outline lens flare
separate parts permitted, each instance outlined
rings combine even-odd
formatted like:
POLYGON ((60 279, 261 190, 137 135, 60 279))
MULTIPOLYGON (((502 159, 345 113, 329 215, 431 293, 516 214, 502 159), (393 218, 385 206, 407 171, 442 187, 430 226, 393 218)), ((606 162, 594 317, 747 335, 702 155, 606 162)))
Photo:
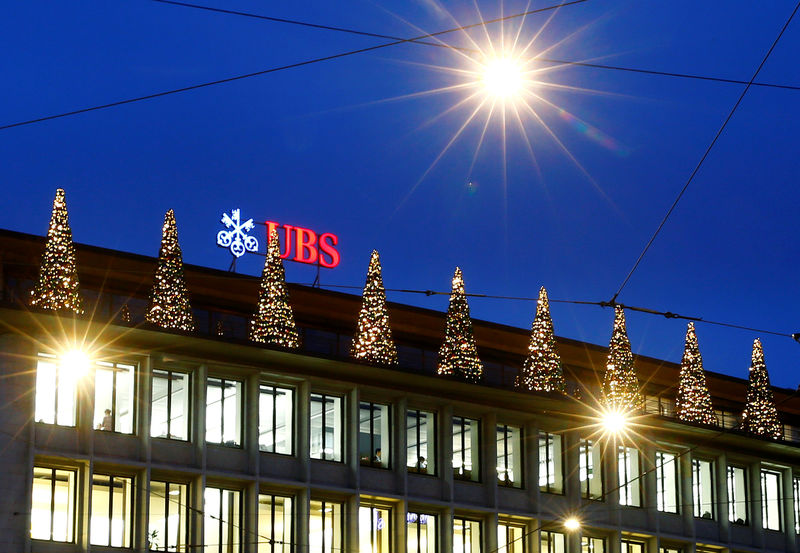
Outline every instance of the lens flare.
POLYGON ((60 359, 62 368, 72 378, 77 380, 87 374, 91 363, 89 356, 83 350, 70 350, 62 355, 60 359))
POLYGON ((511 99, 518 95, 524 86, 523 66, 509 57, 499 57, 489 60, 486 64, 483 70, 482 84, 489 95, 502 100, 511 99))

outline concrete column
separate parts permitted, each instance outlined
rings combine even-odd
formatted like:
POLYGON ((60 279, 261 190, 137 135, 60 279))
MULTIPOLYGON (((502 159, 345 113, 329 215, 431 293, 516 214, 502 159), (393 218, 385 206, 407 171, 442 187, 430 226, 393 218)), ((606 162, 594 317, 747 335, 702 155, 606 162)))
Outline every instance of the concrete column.
POLYGON ((356 553, 360 551, 359 535, 358 531, 359 527, 359 515, 360 499, 358 494, 347 499, 344 504, 345 529, 344 536, 344 550, 352 553, 356 553))
POLYGON ((359 446, 358 442, 359 436, 359 420, 360 416, 359 399, 359 393, 358 388, 354 388, 346 394, 344 402, 344 453, 343 461, 348 465, 350 477, 350 485, 357 490, 360 488, 360 467, 359 446))
POLYGON ((248 453, 249 472, 253 475, 259 477, 260 458, 259 437, 259 416, 260 374, 256 373, 247 378, 244 387, 244 403, 243 407, 244 411, 243 415, 244 429, 243 446, 248 453))
POLYGON ((206 483, 205 476, 201 475, 193 479, 190 483, 190 488, 189 501, 191 506, 189 520, 189 544, 196 546, 188 549, 198 551, 203 550, 201 546, 204 542, 204 521, 203 517, 204 507, 204 494, 206 483))
POLYGON ((453 410, 452 405, 448 404, 440 409, 438 415, 438 437, 439 443, 437 449, 438 456, 437 461, 437 474, 441 475, 443 482, 443 500, 448 501, 452 501, 454 496, 454 489, 453 466, 452 459, 453 455, 452 440, 452 422, 453 410))
POLYGON ((391 533, 391 543, 392 551, 401 552, 406 551, 407 545, 407 530, 408 526, 407 521, 408 503, 404 499, 395 504, 392 510, 392 521, 393 527, 391 533))
POLYGON ((150 435, 151 422, 152 372, 152 364, 150 356, 145 356, 140 362, 136 377, 136 389, 138 392, 135 397, 136 405, 136 422, 135 433, 138 435, 144 460, 149 463, 151 460, 151 445, 152 441, 150 435))
MULTIPOLYGON (((403 496, 407 495, 407 483, 408 479, 407 458, 407 421, 406 414, 408 406, 408 402, 406 397, 402 397, 392 405, 392 415, 391 428, 393 433, 392 438, 391 466, 395 477, 395 489, 398 494, 403 496)), ((405 526, 405 512, 403 515, 403 526, 405 526)), ((404 547, 405 542, 403 541, 399 544, 404 547)), ((402 547, 395 551, 403 551, 402 547)))
POLYGON ((755 548, 763 548, 763 542, 762 513, 760 474, 761 468, 761 463, 758 461, 749 464, 748 485, 749 489, 748 500, 749 525, 752 530, 752 546, 755 548))
POLYGON ((784 527, 784 533, 786 540, 786 552, 793 552, 797 550, 796 529, 796 523, 793 499, 793 475, 791 469, 786 469, 782 471, 782 506, 784 527))
MULTIPOLYGON (((539 429, 536 421, 532 421, 523 427, 524 453, 524 484, 527 489, 531 513, 539 513, 539 508, 540 494, 538 468, 539 458, 538 437, 539 429)), ((536 543, 538 549, 538 534, 537 532, 536 543)))
POLYGON ((726 543, 730 541, 730 525, 728 509, 727 463, 727 456, 724 452, 719 454, 716 460, 714 474, 715 482, 714 488, 715 512, 714 514, 717 521, 720 533, 719 538, 721 542, 726 543))
POLYGON ((309 506, 310 498, 309 490, 306 488, 299 491, 295 497, 295 506, 294 513, 295 531, 294 535, 295 547, 293 550, 297 553, 309 553, 309 514, 310 510, 309 506))
MULTIPOLYGON (((479 457, 480 465, 480 474, 482 485, 484 489, 486 501, 485 506, 491 508, 495 508, 498 504, 498 477, 496 469, 497 455, 497 417, 495 412, 488 412, 482 419, 480 440, 481 448, 479 457)), ((492 551, 497 548, 496 547, 489 547, 488 551, 492 551)), ((496 543, 496 530, 494 540, 496 543)), ((496 516, 494 522, 496 525, 496 516)))
POLYGON ((564 449, 565 477, 565 494, 572 509, 577 509, 581 503, 580 476, 578 468, 579 466, 579 454, 580 436, 575 432, 564 432, 562 440, 564 449))
POLYGON ((441 515, 441 522, 439 530, 440 534, 440 541, 442 548, 441 553, 453 553, 453 509, 448 507, 441 515))
POLYGON ((149 514, 149 494, 150 470, 149 466, 144 469, 137 471, 135 478, 135 502, 134 523, 133 548, 141 553, 148 551, 148 542, 147 538, 149 514))
POLYGON ((259 486, 257 482, 251 482, 241 491, 244 495, 243 502, 243 514, 242 519, 244 531, 243 536, 244 545, 242 550, 247 553, 256 553, 260 543, 266 542, 266 533, 258 530, 258 504, 259 486))
POLYGON ((696 533, 695 528, 693 497, 693 489, 692 484, 693 480, 692 465, 692 454, 683 454, 678 458, 679 465, 678 469, 679 483, 679 494, 678 498, 679 512, 682 517, 684 525, 684 532, 687 537, 694 538, 696 533))
MULTIPOLYGON (((483 534, 482 538, 483 542, 483 547, 482 551, 489 552, 496 552, 498 547, 498 517, 496 512, 488 514, 484 519, 483 525, 483 534)), ((497 479, 495 476, 495 483, 497 479)))
MULTIPOLYGON (((297 413, 295 450, 300 462, 300 473, 298 477, 302 482, 310 482, 310 384, 305 380, 296 388, 296 409, 297 413)), ((308 517, 307 504, 306 506, 306 520, 308 517)))
MULTIPOLYGON (((630 445, 639 450, 640 460, 640 473, 639 484, 642 495, 642 507, 647 509, 648 517, 648 525, 652 528, 659 529, 659 512, 657 508, 657 478, 655 454, 656 450, 655 446, 648 444, 643 447, 637 447, 638 443, 630 445)), ((622 523, 621 517, 618 524, 622 523)))
POLYGON ((192 393, 192 411, 193 415, 191 423, 191 439, 195 449, 196 463, 204 472, 206 468, 206 445, 205 440, 206 434, 206 388, 208 371, 206 365, 200 365, 191 375, 194 382, 192 393))

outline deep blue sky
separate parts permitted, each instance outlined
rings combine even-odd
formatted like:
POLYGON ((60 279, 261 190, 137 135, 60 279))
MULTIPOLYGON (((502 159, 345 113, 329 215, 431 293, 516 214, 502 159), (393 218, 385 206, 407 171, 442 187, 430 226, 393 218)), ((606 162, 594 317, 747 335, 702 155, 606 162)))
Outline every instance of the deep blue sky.
MULTIPOLYGON (((426 65, 462 67, 459 57, 438 48, 409 44, 197 91, 0 132, 0 177, 3 188, 3 228, 44 235, 55 187, 65 187, 76 241, 150 255, 157 253, 164 210, 175 208, 186 262, 225 269, 230 256, 213 244, 221 212, 240 206, 244 215, 338 233, 342 265, 323 274, 323 284, 362 284, 370 249, 381 251, 386 287, 447 290, 455 265, 463 267, 468 292, 532 297, 543 283, 553 299, 606 300, 611 297, 742 90, 742 86, 581 68, 566 68, 546 74, 548 81, 597 91, 542 90, 548 99, 618 142, 616 151, 602 146, 549 109, 536 109, 595 182, 586 178, 536 122, 525 120, 539 169, 516 132, 509 133, 507 186, 503 184, 499 131, 494 124, 470 173, 480 126, 472 126, 408 197, 409 193, 468 114, 466 108, 427 124, 463 96, 448 94, 381 102, 453 83, 453 77, 426 65)), ((800 91, 753 88, 619 301, 630 304, 785 332, 799 331, 798 249, 800 91)), ((376 44, 382 41, 135 0, 124 2, 15 2, 0 21, 0 125, 253 71, 376 44)), ((561 9, 538 39, 536 52, 557 43, 551 57, 748 80, 794 6, 794 1, 590 2, 561 9)), ((470 2, 447 3, 442 10, 427 0, 278 3, 240 0, 207 4, 406 37, 454 27, 445 10, 464 25, 481 18, 470 2)), ((707 369, 746 377, 754 333, 699 324, 698 333, 707 369)), ((635 352, 679 362, 686 323, 629 312, 629 330, 635 352)), ((596 307, 555 304, 552 310, 557 334, 600 344, 609 342, 613 312, 596 307)), ((792 23, 758 80, 800 86, 800 19, 792 23)), ((788 338, 762 336, 774 385, 796 387, 800 346, 788 338)), ((472 299, 472 316, 528 328, 534 313, 533 303, 472 299)), ((444 311, 448 298, 390 294, 391 299, 444 311)), ((314 269, 289 263, 289 280, 310 283, 314 269)), ((531 37, 549 17, 541 14, 527 19, 520 36, 531 37)), ((498 3, 478 1, 485 18, 501 15, 498 3)), ((254 257, 240 264, 241 271, 257 274, 260 260, 254 257)), ((505 15, 525 10, 526 3, 506 2, 505 15)))

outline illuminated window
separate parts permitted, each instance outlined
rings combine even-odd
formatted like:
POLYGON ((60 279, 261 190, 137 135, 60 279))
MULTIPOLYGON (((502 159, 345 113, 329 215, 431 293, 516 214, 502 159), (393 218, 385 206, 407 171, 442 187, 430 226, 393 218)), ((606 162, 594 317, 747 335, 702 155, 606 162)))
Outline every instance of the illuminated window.
POLYGON ((408 512, 406 517, 407 521, 407 553, 437 553, 437 515, 412 512, 408 512))
POLYGON ((293 515, 293 507, 292 498, 274 495, 259 494, 258 529, 258 553, 288 553, 292 552, 293 531, 292 527, 293 515))
MULTIPOLYGON (((661 546, 663 547, 659 547, 659 553, 683 553, 683 550, 681 548, 669 546, 661 546)), ((699 552, 699 547, 698 550, 699 552)))
POLYGON ((35 418, 37 422, 67 426, 76 426, 76 403, 78 382, 85 375, 85 370, 60 363, 55 356, 44 354, 39 354, 36 377, 35 418))
POLYGON ((204 492, 204 553, 239 553, 241 549, 241 518, 242 508, 240 491, 211 487, 207 487, 204 492))
POLYGON ((294 393, 292 389, 261 384, 259 396, 259 447, 261 451, 290 455, 293 453, 293 427, 294 405, 294 393))
POLYGON ((747 474, 745 468, 736 466, 728 465, 727 470, 728 510, 729 521, 736 524, 744 525, 748 524, 748 499, 747 474))
POLYGON ((33 472, 31 515, 31 538, 35 539, 62 542, 75 542, 76 502, 76 491, 77 471, 35 466, 33 472))
POLYGON ((497 449, 497 475, 499 484, 518 488, 522 487, 522 441, 521 437, 522 433, 521 428, 507 425, 497 425, 496 429, 497 449))
POLYGON ((452 421, 452 441, 453 449, 452 464, 455 478, 463 480, 480 481, 479 445, 479 421, 457 416, 453 416, 452 421))
POLYGON ((131 547, 134 496, 133 489, 133 478, 128 477, 94 474, 92 478, 90 526, 90 543, 93 545, 119 547, 131 547))
POLYGON ((359 548, 361 553, 391 553, 391 511, 385 508, 370 506, 359 506, 359 548))
POLYGON ((126 364, 106 362, 97 362, 95 366, 95 395, 94 428, 98 430, 111 431, 129 434, 133 433, 134 419, 134 366, 126 364))
POLYGON ((359 458, 362 465, 384 468, 389 468, 391 455, 390 422, 390 406, 368 402, 360 402, 359 411, 359 458))
POLYGON ((149 516, 147 533, 148 545, 149 550, 169 552, 183 551, 187 549, 187 528, 189 500, 188 495, 188 485, 181 483, 151 480, 149 491, 149 516))
POLYGON ((540 553, 565 553, 565 535, 562 533, 550 531, 543 531, 540 532, 540 553))
POLYGON ((216 443, 236 447, 241 446, 242 424, 242 382, 228 379, 208 377, 207 382, 206 413, 206 443, 216 443))
POLYGON ((795 522, 795 529, 796 533, 800 533, 800 477, 795 476, 793 479, 793 503, 795 522))
POLYGON ((695 517, 707 519, 713 519, 715 515, 714 502, 714 462, 700 459, 692 459, 692 466, 693 511, 695 517))
POLYGON ((481 538, 481 525, 480 521, 472 520, 459 517, 453 517, 453 553, 480 553, 482 549, 481 538))
POLYGON ((657 504, 657 509, 663 512, 678 513, 678 468, 675 454, 663 451, 657 451, 655 457, 657 504))
POLYGON ((542 432, 539 432, 539 485, 541 491, 552 493, 563 493, 563 469, 562 462, 563 456, 562 443, 562 439, 560 435, 542 432))
POLYGON ((497 553, 525 553, 525 526, 499 522, 497 527, 498 531, 497 544, 497 553))
POLYGON ((605 553, 605 540, 604 538, 588 536, 581 536, 581 553, 605 553))
POLYGON ((155 437, 179 440, 189 440, 190 386, 189 374, 167 370, 154 370, 152 377, 152 387, 151 402, 152 406, 151 421, 151 436, 155 437))
POLYGON ((582 497, 588 499, 603 500, 603 480, 602 453, 601 448, 595 441, 589 440, 581 440, 579 446, 579 474, 581 493, 582 497))
POLYGON ((343 460, 343 412, 342 407, 343 399, 339 397, 312 393, 310 398, 311 402, 310 417, 310 452, 311 458, 340 462, 343 460))
POLYGON ((309 553, 343 553, 342 545, 343 523, 342 513, 343 509, 343 503, 311 500, 310 504, 309 521, 309 553))
POLYGON ((619 447, 618 453, 619 500, 621 505, 641 507, 641 473, 639 456, 639 452, 635 448, 627 447, 619 447))
POLYGON ((621 553, 646 553, 645 543, 641 542, 636 541, 623 539, 621 542, 621 553))
POLYGON ((781 473, 773 470, 761 469, 761 483, 762 525, 765 529, 781 531, 781 488, 782 484, 781 473))
POLYGON ((407 465, 408 471, 436 475, 435 457, 436 449, 436 415, 431 412, 409 409, 406 416, 407 446, 407 465))

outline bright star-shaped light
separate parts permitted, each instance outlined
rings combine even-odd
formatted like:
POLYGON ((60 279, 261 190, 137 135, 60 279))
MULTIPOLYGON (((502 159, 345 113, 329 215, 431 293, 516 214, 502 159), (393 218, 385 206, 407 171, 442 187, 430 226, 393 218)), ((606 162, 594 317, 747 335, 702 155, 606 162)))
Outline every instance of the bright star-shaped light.
POLYGON ((84 351, 76 349, 77 350, 71 350, 63 354, 60 359, 62 368, 69 377, 76 380, 84 376, 88 373, 91 361, 88 355, 84 351))
POLYGON ((601 415, 600 420, 603 429, 606 434, 614 436, 624 433, 627 431, 629 424, 629 417, 625 411, 618 409, 605 410, 601 415))
POLYGON ((518 95, 522 90, 525 84, 523 65, 510 57, 503 56, 490 59, 483 67, 482 83, 488 95, 503 100, 512 99, 518 95))
POLYGON ((563 524, 565 529, 569 531, 573 531, 577 530, 581 528, 581 523, 579 519, 575 516, 571 516, 565 520, 563 524))

